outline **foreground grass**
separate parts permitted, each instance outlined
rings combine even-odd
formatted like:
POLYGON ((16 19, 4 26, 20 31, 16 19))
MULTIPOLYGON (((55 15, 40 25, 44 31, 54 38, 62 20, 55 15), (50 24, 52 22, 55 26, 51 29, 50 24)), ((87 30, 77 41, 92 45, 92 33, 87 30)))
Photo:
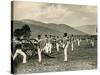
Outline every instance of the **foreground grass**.
POLYGON ((78 46, 75 44, 75 48, 73 52, 71 50, 69 46, 68 53, 68 62, 64 62, 63 60, 64 58, 63 53, 63 49, 60 49, 60 52, 56 53, 55 51, 57 50, 53 50, 54 53, 51 53, 57 57, 55 58, 49 58, 45 56, 42 55, 43 59, 42 63, 40 64, 36 61, 38 61, 38 58, 36 57, 32 57, 31 60, 30 58, 26 64, 21 63, 21 62, 14 66, 15 67, 14 72, 19 74, 20 73, 33 73, 48 72, 63 71, 68 71, 83 70, 87 70, 96 69, 97 67, 97 49, 96 40, 95 43, 95 47, 91 47, 91 45, 90 44, 83 41, 83 44, 82 42, 80 47, 76 47, 78 46))

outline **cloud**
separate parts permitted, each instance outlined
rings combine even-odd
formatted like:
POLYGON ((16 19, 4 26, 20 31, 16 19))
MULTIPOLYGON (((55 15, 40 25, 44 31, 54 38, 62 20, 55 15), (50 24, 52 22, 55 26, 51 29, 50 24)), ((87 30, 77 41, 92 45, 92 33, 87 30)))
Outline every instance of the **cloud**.
POLYGON ((51 20, 49 19, 53 20, 63 18, 65 16, 71 15, 73 13, 71 11, 67 9, 62 9, 64 8, 60 5, 56 6, 56 7, 52 5, 51 7, 50 5, 47 9, 43 10, 46 12, 44 12, 39 16, 42 18, 47 19, 51 20))
POLYGON ((94 14, 97 13, 97 7, 96 6, 92 7, 94 6, 87 6, 83 7, 83 8, 85 12, 94 14))
POLYGON ((45 22, 60 23, 72 25, 72 26, 77 25, 85 24, 89 24, 93 23, 96 24, 97 18, 96 20, 97 16, 97 7, 95 6, 78 5, 62 4, 46 3, 34 2, 30 2, 26 1, 28 2, 20 1, 15 1, 14 4, 14 20, 27 19, 31 19, 40 21, 45 22))

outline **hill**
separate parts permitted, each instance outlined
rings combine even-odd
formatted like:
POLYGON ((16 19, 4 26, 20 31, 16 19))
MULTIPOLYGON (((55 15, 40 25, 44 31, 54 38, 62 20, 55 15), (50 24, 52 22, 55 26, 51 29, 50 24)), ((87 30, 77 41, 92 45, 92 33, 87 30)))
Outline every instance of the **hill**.
POLYGON ((13 21, 13 31, 18 28, 21 28, 23 25, 28 24, 31 29, 32 33, 32 35, 37 36, 39 34, 53 34, 57 35, 61 34, 61 35, 66 32, 69 34, 81 35, 85 35, 85 33, 75 29, 67 25, 63 24, 47 23, 43 23, 38 21, 30 20, 22 20, 18 21, 13 21))
POLYGON ((78 26, 74 28, 78 30, 79 30, 85 33, 92 35, 96 35, 96 30, 97 26, 95 25, 85 25, 83 26, 78 26))
POLYGON ((84 35, 85 33, 76 29, 75 29, 71 27, 69 26, 71 25, 61 24, 49 23, 45 23, 41 22, 28 19, 25 19, 21 20, 21 21, 28 24, 33 24, 33 25, 45 27, 51 29, 59 31, 63 33, 66 32, 70 34, 84 35))

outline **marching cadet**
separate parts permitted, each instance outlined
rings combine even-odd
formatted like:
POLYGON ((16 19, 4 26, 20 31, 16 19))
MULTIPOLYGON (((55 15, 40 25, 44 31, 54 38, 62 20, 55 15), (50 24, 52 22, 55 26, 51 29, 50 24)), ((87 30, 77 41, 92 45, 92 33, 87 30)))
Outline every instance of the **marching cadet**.
POLYGON ((49 46, 48 50, 51 54, 52 50, 52 35, 49 35, 48 42, 49 46))
POLYGON ((47 35, 44 36, 46 37, 42 39, 40 34, 39 36, 38 34, 37 42, 38 40, 38 48, 37 46, 38 54, 38 60, 40 64, 42 61, 42 54, 41 56, 42 51, 45 51, 43 50, 47 51, 48 47, 46 44, 47 42, 47 37, 48 39, 47 35))
POLYGON ((94 41, 92 39, 91 42, 92 47, 94 47, 94 41))
POLYGON ((71 49, 73 52, 74 48, 74 38, 72 33, 71 40, 71 49))
POLYGON ((63 44, 64 52, 64 61, 68 61, 68 53, 67 55, 68 51, 68 48, 70 43, 67 33, 64 33, 63 40, 63 42, 64 46, 63 44))
POLYGON ((16 49, 15 53, 13 57, 13 60, 15 60, 15 59, 18 55, 19 54, 23 56, 23 63, 24 63, 28 62, 26 60, 26 55, 22 50, 22 42, 20 38, 18 38, 12 42, 15 42, 16 46, 15 49, 16 49))
POLYGON ((77 41, 78 47, 79 47, 82 40, 80 39, 82 38, 78 38, 77 41))
POLYGON ((42 60, 41 51, 42 53, 41 48, 40 44, 41 46, 40 40, 41 42, 41 35, 38 35, 36 40, 38 41, 38 47, 37 45, 38 55, 38 60, 40 64, 42 60))
POLYGON ((49 48, 50 44, 49 43, 48 37, 49 36, 45 35, 44 40, 45 45, 43 50, 47 53, 49 52, 49 48))
POLYGON ((93 48, 94 46, 94 39, 92 38, 95 38, 91 36, 90 42, 92 46, 93 48))
POLYGON ((57 52, 59 52, 59 48, 60 44, 59 46, 60 42, 59 36, 57 36, 56 42, 56 46, 57 52))
POLYGON ((54 50, 56 47, 56 38, 54 34, 52 37, 52 43, 54 50))
POLYGON ((44 49, 46 52, 47 53, 51 53, 52 45, 52 38, 50 34, 49 36, 49 38, 46 34, 45 37, 46 43, 45 41, 46 45, 44 48, 44 49))

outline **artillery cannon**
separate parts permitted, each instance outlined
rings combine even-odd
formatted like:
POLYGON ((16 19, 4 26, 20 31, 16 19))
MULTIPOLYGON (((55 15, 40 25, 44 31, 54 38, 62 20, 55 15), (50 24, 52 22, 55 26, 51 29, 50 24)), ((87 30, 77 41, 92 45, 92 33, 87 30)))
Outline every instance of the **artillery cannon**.
MULTIPOLYGON (((33 57, 38 56, 38 52, 37 49, 38 43, 36 39, 21 39, 22 43, 21 44, 22 47, 21 47, 23 51, 24 51, 28 58, 29 58, 33 57)), ((44 55, 50 58, 56 58, 54 54, 52 53, 53 54, 48 54, 44 52, 42 52, 42 55, 44 55)), ((17 45, 13 44, 14 45, 13 50, 13 52, 16 48, 14 47, 17 45)))

